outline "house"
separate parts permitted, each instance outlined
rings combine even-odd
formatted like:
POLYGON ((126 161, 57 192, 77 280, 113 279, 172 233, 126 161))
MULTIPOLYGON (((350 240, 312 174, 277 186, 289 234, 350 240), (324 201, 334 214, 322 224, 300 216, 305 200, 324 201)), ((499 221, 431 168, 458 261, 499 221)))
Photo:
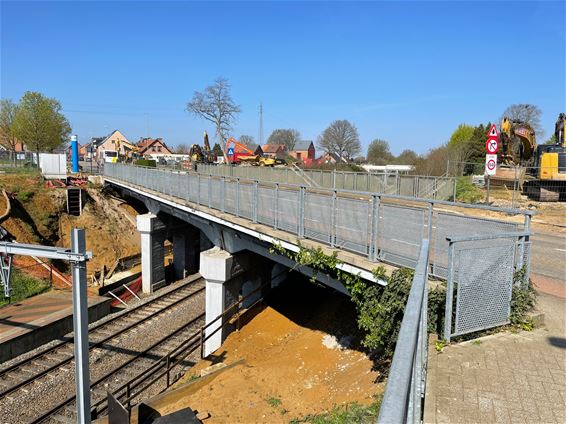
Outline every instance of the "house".
POLYGON ((335 153, 331 152, 327 152, 316 161, 320 164, 331 164, 344 163, 348 163, 347 159, 335 153))
POLYGON ((287 154, 287 150, 285 145, 281 144, 267 144, 262 146, 261 147, 261 148, 264 154, 264 156, 274 158, 284 158, 287 154))
POLYGON ((315 147, 313 142, 304 140, 305 141, 299 141, 295 144, 294 149, 289 152, 290 156, 298 160, 308 163, 312 162, 315 158, 315 147))
POLYGON ((139 154, 143 156, 162 156, 171 155, 172 151, 168 148, 162 138, 141 138, 136 145, 139 150, 139 154))
POLYGON ((128 150, 126 146, 133 146, 119 130, 115 130, 105 137, 93 137, 90 144, 92 144, 91 149, 95 158, 100 161, 104 161, 104 151, 112 151, 116 152, 120 155, 126 156, 128 150))

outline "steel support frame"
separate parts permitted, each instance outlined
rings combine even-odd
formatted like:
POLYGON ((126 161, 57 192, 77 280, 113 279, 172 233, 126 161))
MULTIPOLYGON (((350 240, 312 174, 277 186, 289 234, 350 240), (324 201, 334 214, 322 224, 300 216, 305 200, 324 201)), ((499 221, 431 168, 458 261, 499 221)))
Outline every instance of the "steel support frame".
POLYGON ((87 296, 86 263, 92 256, 91 252, 86 252, 86 241, 84 229, 73 228, 71 234, 71 249, 7 242, 0 242, 0 252, 10 255, 34 256, 43 258, 64 260, 72 263, 73 320, 74 332, 76 398, 77 412, 77 422, 89 424, 91 420, 90 409, 90 386, 88 350, 88 303, 87 296))

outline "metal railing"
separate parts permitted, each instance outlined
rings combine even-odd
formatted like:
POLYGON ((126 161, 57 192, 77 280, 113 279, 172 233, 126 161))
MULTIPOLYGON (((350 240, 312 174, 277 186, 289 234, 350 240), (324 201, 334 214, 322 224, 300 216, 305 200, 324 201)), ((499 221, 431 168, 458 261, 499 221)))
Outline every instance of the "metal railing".
POLYGON ((418 261, 400 329, 384 395, 377 422, 382 424, 397 423, 421 423, 426 380, 428 336, 427 329, 428 293, 428 273, 427 269, 429 240, 425 239, 422 243, 418 261))
POLYGON ((299 238, 305 238, 365 256, 370 261, 386 262, 399 266, 414 268, 417 264, 422 238, 429 238, 431 274, 446 280, 448 273, 448 236, 487 235, 529 230, 532 212, 513 209, 498 208, 485 205, 474 205, 393 195, 332 189, 314 188, 297 185, 261 182, 254 180, 171 171, 117 164, 106 164, 105 177, 112 179, 210 208, 294 234, 299 238), (474 212, 495 212, 505 220, 471 216, 450 212, 447 207, 456 207, 474 212), (514 222, 508 219, 508 215, 520 215, 522 223, 514 222))
POLYGON ((452 177, 442 177, 411 175, 404 175, 396 173, 378 173, 318 170, 285 167, 281 168, 199 164, 196 172, 207 175, 252 179, 256 179, 265 182, 276 182, 288 184, 295 184, 332 189, 360 191, 392 194, 438 200, 454 200, 456 193, 456 179, 452 177))

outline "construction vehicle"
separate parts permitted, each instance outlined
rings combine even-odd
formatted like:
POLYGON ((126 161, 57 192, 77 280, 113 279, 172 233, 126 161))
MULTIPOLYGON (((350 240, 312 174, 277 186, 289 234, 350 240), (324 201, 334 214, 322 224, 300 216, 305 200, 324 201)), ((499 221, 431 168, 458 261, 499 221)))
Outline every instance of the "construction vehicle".
POLYGON ((189 154, 190 158, 193 163, 215 163, 215 157, 210 147, 210 145, 207 132, 205 130, 204 135, 204 148, 197 144, 193 144, 190 149, 189 154))
POLYGON ((535 132, 530 125, 522 121, 509 119, 508 117, 503 117, 500 128, 500 137, 501 146, 499 150, 499 160, 502 166, 498 166, 496 174, 490 180, 492 186, 503 186, 514 191, 517 181, 524 181, 526 174, 526 167, 532 163, 534 154, 536 147, 536 139, 535 132))
POLYGON ((231 137, 227 141, 225 149, 229 159, 229 162, 235 164, 240 163, 245 164, 249 164, 253 166, 269 166, 269 167, 281 164, 285 164, 285 161, 275 158, 267 157, 256 154, 245 145, 239 142, 235 139, 231 137), (232 155, 228 155, 230 148, 233 148, 232 155))
POLYGON ((529 174, 532 179, 527 179, 523 185, 523 192, 531 199, 545 202, 556 201, 566 201, 566 143, 565 138, 566 118, 566 114, 561 113, 555 125, 555 144, 546 145, 540 145, 535 149, 533 166, 530 170, 529 174))
POLYGON ((514 120, 504 117, 501 124, 501 132, 500 137, 502 145, 501 154, 501 159, 503 164, 516 165, 527 165, 532 158, 536 147, 536 143, 535 132, 531 126, 524 122, 514 120))

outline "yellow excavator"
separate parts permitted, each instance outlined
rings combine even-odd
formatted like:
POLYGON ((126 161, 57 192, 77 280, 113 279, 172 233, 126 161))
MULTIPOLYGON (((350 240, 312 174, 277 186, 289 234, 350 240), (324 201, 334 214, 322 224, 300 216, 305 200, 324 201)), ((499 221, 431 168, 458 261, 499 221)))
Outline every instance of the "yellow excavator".
POLYGON ((210 147, 210 145, 207 132, 205 130, 204 135, 204 148, 197 144, 193 144, 190 149, 189 154, 190 158, 193 163, 215 163, 215 157, 210 147))
POLYGON ((532 159, 536 144, 535 132, 531 126, 524 122, 512 120, 504 116, 501 125, 501 132, 500 137, 502 144, 501 157, 502 163, 513 165, 526 165, 532 159))
POLYGON ((523 185, 523 192, 531 199, 545 202, 556 201, 566 201, 566 143, 565 138, 566 118, 566 114, 560 113, 555 125, 555 144, 546 144, 537 146, 534 155, 534 162, 530 172, 531 179, 527 180, 523 185))

